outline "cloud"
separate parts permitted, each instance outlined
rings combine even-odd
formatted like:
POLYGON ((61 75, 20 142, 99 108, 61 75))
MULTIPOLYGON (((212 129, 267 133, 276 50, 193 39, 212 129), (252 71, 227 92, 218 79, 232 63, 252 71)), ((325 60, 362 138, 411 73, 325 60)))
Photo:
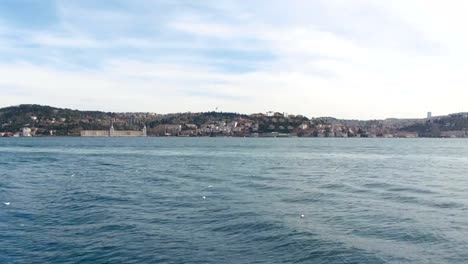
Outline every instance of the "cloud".
POLYGON ((26 20, 20 9, 15 9, 12 19, 0 21, 0 106, 23 103, 38 103, 86 109, 97 109, 117 111, 148 111, 161 112, 206 111, 220 105, 223 110, 248 113, 275 110, 312 116, 334 116, 350 118, 417 117, 430 110, 441 114, 464 110, 467 80, 463 71, 467 66, 468 53, 465 48, 468 40, 463 27, 467 23, 464 13, 468 8, 464 1, 453 1, 448 4, 434 1, 398 0, 387 3, 369 0, 349 1, 258 0, 249 2, 233 1, 204 1, 189 3, 169 1, 107 2, 81 1, 52 1, 47 22, 35 27, 16 22, 26 20))
POLYGON ((83 36, 64 36, 48 34, 37 34, 33 35, 30 41, 39 45, 49 47, 65 47, 86 48, 95 48, 101 46, 101 43, 91 38, 83 36))

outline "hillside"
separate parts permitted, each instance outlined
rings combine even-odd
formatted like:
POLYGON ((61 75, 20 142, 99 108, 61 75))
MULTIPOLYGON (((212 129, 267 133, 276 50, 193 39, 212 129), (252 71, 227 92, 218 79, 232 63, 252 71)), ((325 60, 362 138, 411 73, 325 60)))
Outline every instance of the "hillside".
POLYGON ((47 106, 35 105, 21 105, 19 106, 13 106, 0 109, 0 132, 15 132, 20 130, 24 127, 32 127, 37 130, 35 134, 40 135, 50 135, 52 130, 55 135, 77 135, 81 129, 101 129, 105 127, 105 123, 110 121, 113 114, 95 111, 81 111, 68 109, 64 109, 47 106))
POLYGON ((78 136, 82 130, 108 130, 112 122, 116 130, 141 130, 144 125, 148 128, 148 135, 157 136, 165 135, 169 127, 176 130, 172 135, 191 136, 214 136, 218 135, 231 136, 279 136, 332 137, 468 137, 468 113, 461 113, 427 119, 411 119, 361 120, 342 120, 331 117, 314 118, 310 119, 300 115, 287 115, 279 112, 273 113, 244 115, 246 114, 215 112, 162 114, 148 113, 117 113, 94 111, 84 111, 37 105, 19 105, 0 109, 0 133, 8 132, 9 134, 20 133, 24 127, 31 129, 32 136, 78 136))
POLYGON ((24 127, 34 128, 34 135, 39 136, 56 135, 60 136, 71 135, 79 135, 81 130, 107 130, 113 122, 115 129, 130 130, 137 130, 141 129, 143 125, 153 128, 163 124, 195 124, 199 126, 206 123, 211 123, 219 121, 230 122, 235 119, 248 117, 245 115, 230 113, 209 112, 205 113, 183 113, 160 115, 152 113, 117 113, 94 111, 84 111, 58 108, 49 106, 35 105, 19 105, 0 109, 0 132, 10 132, 14 133, 20 131, 24 127))
POLYGON ((424 137, 464 137, 468 136, 468 113, 457 113, 455 114, 451 114, 447 116, 436 117, 421 123, 410 125, 402 128, 403 131, 414 132, 418 133, 419 136, 424 137))

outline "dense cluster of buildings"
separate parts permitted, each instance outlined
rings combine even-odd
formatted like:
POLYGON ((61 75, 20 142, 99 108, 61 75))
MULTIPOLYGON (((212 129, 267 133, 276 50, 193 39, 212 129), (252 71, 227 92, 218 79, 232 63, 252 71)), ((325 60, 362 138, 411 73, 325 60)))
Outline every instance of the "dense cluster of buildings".
POLYGON ((368 121, 339 120, 332 118, 326 118, 308 119, 301 116, 286 115, 278 113, 268 113, 266 114, 257 114, 247 117, 238 117, 228 121, 223 121, 215 120, 198 125, 189 123, 176 124, 162 124, 149 129, 148 134, 152 136, 230 136, 253 137, 357 137, 384 137, 389 138, 396 137, 411 138, 418 137, 417 132, 404 132, 399 129, 405 125, 414 121, 405 120, 393 121, 390 120, 369 122, 368 121))
POLYGON ((15 118, 0 118, 2 125, 0 132, 0 137, 58 136, 111 137, 180 136, 178 137, 217 136, 250 137, 338 137, 342 138, 353 137, 409 138, 420 137, 436 137, 457 138, 468 137, 468 113, 461 113, 444 116, 434 116, 429 111, 426 118, 416 119, 392 119, 363 121, 359 120, 342 120, 330 117, 308 118, 301 115, 293 115, 273 111, 248 115, 232 113, 209 112, 205 113, 180 113, 163 115, 152 113, 114 113, 94 112, 52 108, 33 105, 25 105, 16 108, 12 107, 10 111, 18 111, 18 108, 27 108, 23 115, 15 118))

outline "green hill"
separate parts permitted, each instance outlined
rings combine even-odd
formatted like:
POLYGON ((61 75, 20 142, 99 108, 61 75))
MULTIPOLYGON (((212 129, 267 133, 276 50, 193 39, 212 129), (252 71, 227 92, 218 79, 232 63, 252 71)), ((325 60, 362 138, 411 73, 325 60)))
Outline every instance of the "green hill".
POLYGON ((13 106, 0 109, 0 132, 15 132, 26 126, 33 127, 37 129, 36 135, 50 135, 50 130, 56 135, 78 135, 81 129, 104 129, 103 120, 110 120, 113 114, 95 111, 84 111, 65 109, 39 105, 20 105, 18 106, 13 106))

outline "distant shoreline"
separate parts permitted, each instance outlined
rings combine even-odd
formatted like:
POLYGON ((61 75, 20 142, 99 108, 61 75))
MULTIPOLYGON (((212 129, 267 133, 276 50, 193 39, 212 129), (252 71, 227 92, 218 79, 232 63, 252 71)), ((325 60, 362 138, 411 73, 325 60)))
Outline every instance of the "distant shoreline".
POLYGON ((256 137, 224 136, 213 137, 205 136, 186 137, 174 136, 158 136, 136 137, 131 136, 127 137, 123 136, 107 137, 98 137, 100 136, 92 137, 86 137, 74 135, 67 136, 63 135, 61 136, 45 136, 23 137, 0 137, 0 139, 38 139, 42 139, 46 138, 50 139, 57 138, 72 138, 95 139, 149 139, 147 138, 156 139, 161 139, 165 138, 170 139, 198 139, 202 138, 219 139, 234 138, 238 139, 242 138, 247 139, 307 139, 335 139, 344 140, 348 139, 353 140, 367 139, 372 140, 382 139, 386 140, 399 139, 405 140, 414 139, 450 139, 448 140, 457 139, 468 139, 468 137, 410 137, 412 138, 406 137, 297 137, 269 137, 265 136, 261 137, 256 137))
POLYGON ((19 105, 0 109, 0 136, 15 137, 53 136, 120 137, 139 137, 143 136, 160 137, 266 137, 277 138, 306 137, 329 138, 468 138, 468 113, 457 113, 444 116, 433 116, 429 112, 426 118, 413 119, 355 120, 339 119, 331 117, 323 117, 309 118, 302 115, 296 115, 272 111, 247 115, 238 113, 212 112, 163 114, 149 113, 112 113, 96 111, 82 111, 38 105, 19 105))

